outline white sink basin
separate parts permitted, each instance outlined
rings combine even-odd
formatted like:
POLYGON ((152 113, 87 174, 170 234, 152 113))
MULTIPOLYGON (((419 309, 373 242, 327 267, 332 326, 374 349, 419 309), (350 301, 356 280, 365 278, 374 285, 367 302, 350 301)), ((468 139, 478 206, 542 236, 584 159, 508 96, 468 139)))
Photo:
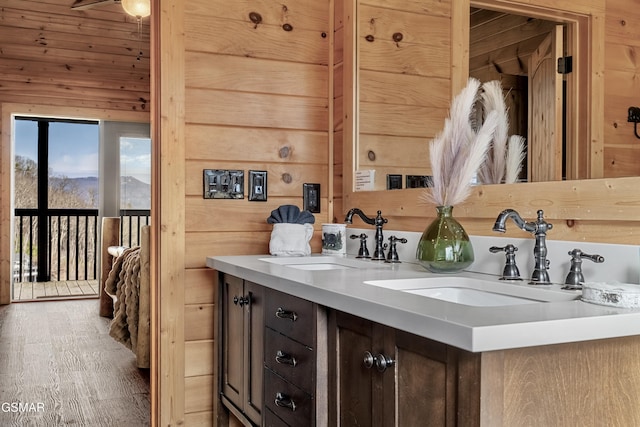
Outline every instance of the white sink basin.
POLYGON ((333 256, 309 256, 307 257, 281 257, 259 258, 260 261, 281 265, 291 268, 303 270, 333 270, 357 268, 383 268, 387 266, 381 263, 333 256))
POLYGON ((534 286, 523 283, 505 282, 455 276, 437 277, 406 279, 378 280, 363 282, 367 284, 427 297, 464 305, 485 307, 539 303, 544 302, 577 300, 581 295, 573 291, 566 291, 548 286, 534 286))
POLYGON ((428 297, 459 304, 474 306, 492 306, 513 305, 534 303, 541 301, 507 295, 483 291, 470 288, 460 287, 446 287, 442 288, 432 288, 412 290, 406 290, 405 292, 428 297))

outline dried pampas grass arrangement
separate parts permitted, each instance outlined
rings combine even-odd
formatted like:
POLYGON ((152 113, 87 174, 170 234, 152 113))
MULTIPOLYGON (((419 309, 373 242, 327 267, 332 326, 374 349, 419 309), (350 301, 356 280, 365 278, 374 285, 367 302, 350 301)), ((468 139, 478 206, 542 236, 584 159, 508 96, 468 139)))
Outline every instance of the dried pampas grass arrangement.
POLYGON ((485 161, 487 153, 499 123, 499 113, 494 110, 488 111, 483 123, 477 129, 473 127, 474 108, 479 96, 480 82, 476 79, 470 78, 465 88, 452 101, 449 118, 445 119, 444 130, 430 143, 430 158, 433 180, 433 187, 424 191, 420 198, 429 203, 433 203, 437 206, 454 206, 460 204, 469 196, 471 189, 471 182, 480 167, 485 161))

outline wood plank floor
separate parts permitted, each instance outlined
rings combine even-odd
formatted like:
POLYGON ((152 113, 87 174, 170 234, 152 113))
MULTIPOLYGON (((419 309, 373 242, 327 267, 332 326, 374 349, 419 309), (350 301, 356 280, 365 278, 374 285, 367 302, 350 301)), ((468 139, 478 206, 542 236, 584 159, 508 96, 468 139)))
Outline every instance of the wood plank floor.
POLYGON ((79 281, 63 281, 41 282, 14 282, 12 301, 27 301, 48 299, 97 297, 99 285, 97 280, 81 280, 79 281))
POLYGON ((95 298, 21 303, 0 306, 0 426, 149 426, 150 415, 149 372, 136 367, 133 353, 108 335, 109 319, 98 316, 98 302, 95 298))

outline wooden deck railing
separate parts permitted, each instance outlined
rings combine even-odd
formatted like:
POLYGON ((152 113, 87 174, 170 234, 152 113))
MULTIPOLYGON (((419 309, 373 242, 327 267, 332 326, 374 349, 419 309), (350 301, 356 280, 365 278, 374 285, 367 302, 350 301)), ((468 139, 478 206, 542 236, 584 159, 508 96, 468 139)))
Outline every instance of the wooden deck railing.
MULTIPOLYGON (((34 282, 80 280, 97 280, 98 226, 98 209, 49 209, 45 215, 36 209, 15 209, 15 241, 13 282, 34 282), (43 228, 38 226, 44 222, 47 226, 43 228)), ((128 246, 138 245, 140 241, 140 227, 149 224, 150 210, 121 210, 121 244, 128 246)))

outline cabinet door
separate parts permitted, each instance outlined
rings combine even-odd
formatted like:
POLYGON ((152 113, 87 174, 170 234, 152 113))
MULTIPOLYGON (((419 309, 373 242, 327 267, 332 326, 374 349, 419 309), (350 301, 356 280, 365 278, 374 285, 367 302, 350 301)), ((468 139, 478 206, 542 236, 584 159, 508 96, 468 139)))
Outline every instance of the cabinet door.
POLYGON ((244 349, 245 345, 244 332, 245 327, 244 322, 245 317, 243 307, 239 304, 240 298, 244 298, 243 280, 233 276, 222 275, 222 330, 223 340, 221 362, 223 370, 222 375, 222 394, 241 410, 243 406, 244 374, 244 349))
POLYGON ((394 354, 396 375, 394 384, 396 400, 395 405, 396 414, 395 419, 398 426, 438 426, 455 425, 455 368, 448 376, 447 367, 447 345, 435 342, 406 333, 394 330, 395 340, 395 347, 394 354))
POLYGON ((257 425, 261 425, 261 418, 263 403, 264 336, 264 288, 259 285, 246 281, 244 291, 249 303, 244 305, 245 317, 245 329, 244 334, 247 339, 244 365, 245 363, 245 383, 244 412, 251 421, 257 425))
MULTIPOLYGON (((337 425, 342 427, 357 426, 384 426, 383 408, 379 403, 386 392, 383 389, 382 376, 375 368, 367 367, 364 361, 365 352, 375 353, 382 351, 381 335, 373 322, 339 312, 333 312, 333 317, 336 349, 336 355, 337 393, 332 404, 336 406, 337 414, 337 425)), ((393 401, 393 393, 388 396, 393 401)))
POLYGON ((246 282, 239 278, 224 274, 222 278, 222 351, 221 355, 222 375, 222 394, 242 413, 255 425, 262 425, 263 389, 264 299, 264 291, 262 287, 250 282, 246 282))

